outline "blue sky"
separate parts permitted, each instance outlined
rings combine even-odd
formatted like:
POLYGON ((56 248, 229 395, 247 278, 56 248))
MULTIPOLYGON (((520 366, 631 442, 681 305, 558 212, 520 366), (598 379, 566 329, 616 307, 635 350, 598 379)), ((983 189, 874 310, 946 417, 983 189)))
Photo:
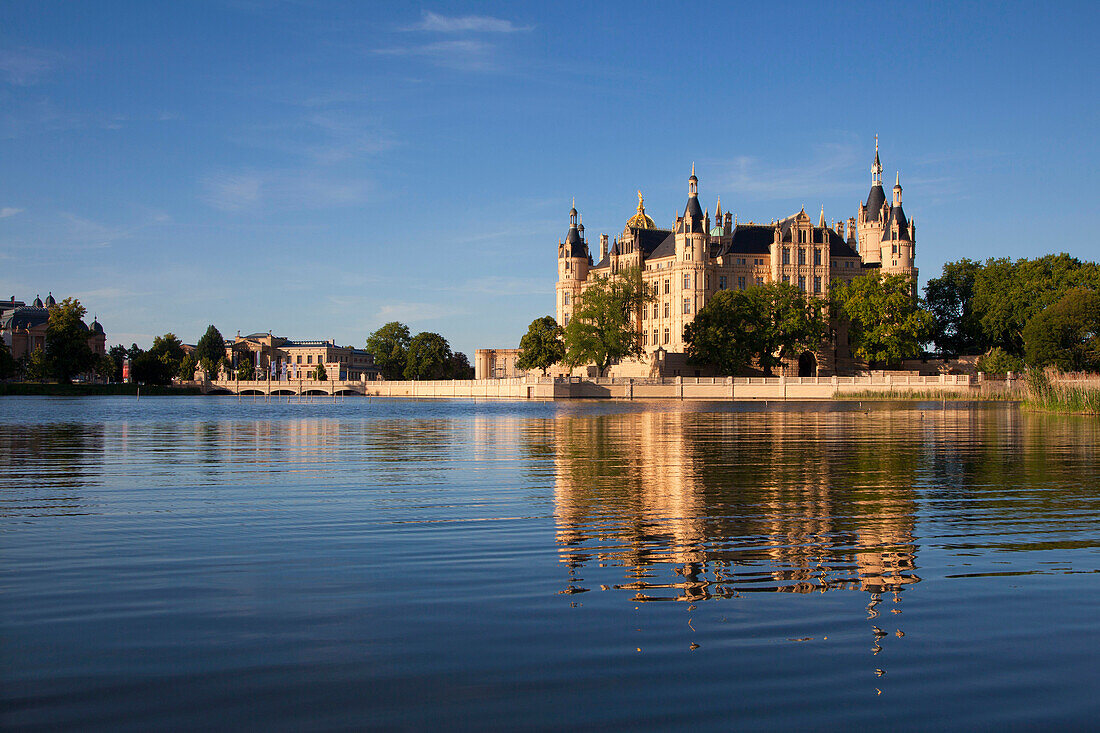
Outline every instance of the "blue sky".
POLYGON ((886 179, 900 169, 906 211, 918 226, 918 261, 922 282, 957 257, 1034 256, 1053 251, 1100 259, 1097 221, 1099 14, 1094 4, 853 4, 445 3, 323 3, 224 0, 220 2, 2 2, 0 21, 0 297, 77 296, 105 324, 109 343, 148 343, 168 330, 193 343, 210 322, 227 335, 257 331, 361 345, 370 332, 390 319, 445 335, 457 350, 515 346, 530 320, 554 310, 555 255, 573 195, 594 248, 599 233, 618 234, 643 190, 649 214, 663 227, 683 208, 690 165, 695 161, 703 203, 713 211, 716 197, 742 220, 769 221, 805 207, 815 218, 822 205, 830 222, 852 216, 868 189, 875 133, 879 134, 886 179))

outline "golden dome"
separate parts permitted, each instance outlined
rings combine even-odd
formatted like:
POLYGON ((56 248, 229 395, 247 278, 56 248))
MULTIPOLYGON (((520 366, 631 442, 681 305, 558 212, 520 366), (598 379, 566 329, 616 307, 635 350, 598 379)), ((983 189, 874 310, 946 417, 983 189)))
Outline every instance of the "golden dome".
POLYGON ((656 228, 655 222, 645 214, 644 204, 642 195, 639 189, 638 194, 638 202, 636 214, 626 222, 625 228, 653 229, 656 228))

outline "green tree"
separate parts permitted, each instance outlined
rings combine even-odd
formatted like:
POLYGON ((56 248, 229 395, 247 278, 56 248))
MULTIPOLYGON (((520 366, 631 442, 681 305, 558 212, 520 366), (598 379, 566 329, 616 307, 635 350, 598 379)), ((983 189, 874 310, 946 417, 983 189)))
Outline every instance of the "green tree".
POLYGON ((88 344, 89 332, 82 319, 87 310, 76 299, 67 298, 60 303, 50 307, 50 313, 46 331, 45 357, 48 365, 49 374, 61 382, 69 383, 76 374, 89 371, 95 366, 96 356, 88 344))
POLYGON ((174 371, 165 359, 160 358, 151 350, 141 353, 130 361, 130 372, 132 381, 143 384, 156 385, 165 385, 170 383, 171 379, 178 371, 178 365, 174 371))
POLYGON ((933 328, 932 339, 941 354, 947 356, 980 353, 988 348, 979 315, 973 308, 974 283, 982 267, 981 263, 964 258, 956 262, 944 263, 942 277, 930 279, 925 288, 925 306, 933 317, 933 328))
POLYGON ((988 344, 1001 347, 1016 356, 1024 356, 1023 330, 1033 315, 1058 301, 1071 290, 1078 287, 1100 291, 1100 265, 1092 262, 1082 262, 1066 253, 1048 255, 1034 260, 989 259, 975 276, 972 304, 972 309, 978 317, 988 344))
POLYGON ((4 380, 12 378, 17 373, 17 366, 16 362, 12 356, 10 349, 7 343, 0 339, 0 380, 4 380))
POLYGON ((195 379, 195 374, 198 368, 198 361, 194 354, 185 354, 180 363, 178 374, 179 379, 185 381, 191 381, 195 379))
POLYGON ((547 315, 532 321, 526 333, 521 339, 519 346, 520 353, 516 363, 517 367, 524 370, 540 369, 545 376, 550 366, 562 361, 565 357, 565 348, 562 338, 562 329, 552 316, 547 315))
POLYGON ((1058 301, 1032 317, 1024 328, 1023 334, 1027 362, 1030 366, 1038 368, 1053 366, 1063 371, 1100 371, 1100 292, 1074 288, 1058 301))
POLYGON ((687 347, 686 351, 690 362, 697 364, 713 364, 722 374, 733 375, 741 373, 749 367, 758 352, 759 331, 764 318, 762 298, 753 298, 749 291, 756 287, 745 290, 719 290, 696 315, 692 322, 685 328, 684 337, 687 347))
POLYGON ((452 366, 453 356, 449 345, 445 338, 436 333, 428 332, 421 332, 412 338, 408 347, 406 364, 403 376, 408 380, 434 380, 452 378, 449 370, 452 366))
POLYGON ((326 381, 328 378, 327 372, 323 362, 318 362, 314 370, 313 369, 310 376, 314 379, 320 381, 326 381))
POLYGON ((128 357, 128 350, 123 346, 119 344, 111 347, 108 351, 108 356, 112 359, 113 367, 109 380, 113 382, 122 382, 123 361, 128 357))
POLYGON ((912 280, 905 275, 869 276, 856 278, 848 283, 833 281, 831 299, 838 316, 847 319, 850 325, 849 335, 854 354, 873 366, 877 364, 894 364, 903 359, 918 356, 922 344, 929 339, 933 328, 933 316, 921 308, 912 296, 912 280))
POLYGON ((755 361, 769 377, 774 368, 802 351, 819 348, 826 331, 823 302, 786 283, 771 283, 735 291, 720 291, 713 296, 685 330, 688 357, 695 363, 716 365, 723 374, 736 374, 745 370, 755 361))
POLYGON ((49 378, 50 372, 49 363, 44 350, 40 347, 36 347, 33 351, 23 356, 19 361, 19 370, 22 374, 25 381, 44 381, 49 378))
POLYGON ((564 329, 563 338, 566 351, 564 363, 571 368, 587 364, 595 364, 601 377, 609 366, 624 358, 641 356, 643 352, 637 319, 641 316, 641 307, 657 298, 644 284, 639 267, 625 268, 620 274, 610 277, 597 276, 592 283, 576 300, 573 316, 564 329))
POLYGON ((254 365, 250 359, 241 359, 238 364, 236 375, 236 379, 243 381, 250 381, 254 379, 255 373, 254 365))
POLYGON ((169 332, 161 336, 155 337, 149 353, 153 355, 164 363, 169 380, 180 373, 180 366, 186 354, 180 341, 173 333, 169 332))
POLYGON ((406 369, 407 355, 411 340, 409 327, 397 321, 387 323, 371 334, 366 341, 366 350, 370 352, 383 377, 388 380, 397 380, 402 379, 406 369))
POLYGON ((112 381, 115 370, 115 364, 114 359, 108 354, 97 356, 93 369, 97 377, 107 382, 112 381))
POLYGON ((474 379, 474 369, 465 353, 461 352, 454 352, 450 363, 447 370, 451 379, 460 380, 474 379))
POLYGON ((224 358, 226 345, 221 333, 215 326, 211 324, 196 344, 195 355, 199 363, 208 375, 214 372, 219 361, 224 358))
POLYGON ((1009 353, 1000 347, 993 347, 976 362, 977 370, 988 374, 1005 374, 1009 372, 1020 372, 1024 370, 1025 364, 1021 359, 1009 353))

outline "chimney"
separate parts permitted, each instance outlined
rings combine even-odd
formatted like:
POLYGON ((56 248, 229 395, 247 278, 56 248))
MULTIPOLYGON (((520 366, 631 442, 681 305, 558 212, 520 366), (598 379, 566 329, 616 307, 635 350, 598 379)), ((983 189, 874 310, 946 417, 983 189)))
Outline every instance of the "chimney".
POLYGON ((601 261, 607 258, 608 250, 608 235, 604 234, 600 234, 600 261, 601 261))

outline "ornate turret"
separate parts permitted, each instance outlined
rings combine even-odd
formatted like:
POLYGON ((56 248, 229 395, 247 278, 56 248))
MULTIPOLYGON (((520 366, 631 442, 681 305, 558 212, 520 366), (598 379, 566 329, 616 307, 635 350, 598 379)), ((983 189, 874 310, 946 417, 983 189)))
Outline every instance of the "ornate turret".
POLYGON ((879 155, 878 135, 875 139, 875 156, 871 168, 872 178, 871 187, 865 203, 861 203, 857 214, 858 234, 858 251, 864 263, 880 263, 880 244, 885 221, 888 217, 889 206, 882 186, 881 177, 882 167, 879 155))
POLYGON ((682 219, 683 227, 683 232, 706 233, 704 218, 704 214, 698 200, 698 179, 695 174, 695 166, 693 162, 691 174, 689 178, 689 196, 682 219))
POLYGON ((56 306, 57 302, 53 296, 52 297, 52 292, 49 292, 47 298, 45 302, 45 307, 49 307, 56 306))
POLYGON ((36 297, 32 305, 37 308, 43 308, 44 306, 43 302, 40 297, 41 296, 36 295, 36 297))

